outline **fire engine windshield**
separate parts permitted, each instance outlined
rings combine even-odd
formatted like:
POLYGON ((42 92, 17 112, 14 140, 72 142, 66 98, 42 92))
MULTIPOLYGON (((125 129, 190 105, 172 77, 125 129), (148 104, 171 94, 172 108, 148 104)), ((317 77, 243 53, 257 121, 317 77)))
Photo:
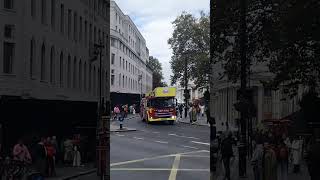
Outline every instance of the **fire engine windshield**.
POLYGON ((175 107, 175 103, 174 98, 155 98, 157 99, 152 99, 148 102, 150 102, 150 106, 156 108, 162 108, 171 107, 175 107))

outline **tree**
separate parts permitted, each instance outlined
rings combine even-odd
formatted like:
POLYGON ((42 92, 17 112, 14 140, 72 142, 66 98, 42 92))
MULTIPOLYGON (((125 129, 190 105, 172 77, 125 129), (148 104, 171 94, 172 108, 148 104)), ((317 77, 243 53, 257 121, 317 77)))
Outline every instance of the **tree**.
POLYGON ((209 80, 209 44, 210 46, 209 37, 209 16, 203 12, 200 13, 200 18, 197 18, 190 14, 184 12, 179 16, 177 17, 175 21, 173 21, 174 31, 171 38, 168 41, 168 43, 171 47, 173 51, 173 55, 170 62, 172 71, 173 71, 173 76, 171 76, 171 85, 179 82, 183 87, 185 82, 183 81, 185 68, 185 61, 187 61, 187 80, 194 80, 197 87, 207 87, 209 80))
POLYGON ((158 59, 152 56, 151 57, 150 55, 149 60, 147 65, 149 66, 153 73, 153 88, 158 87, 163 87, 168 85, 162 80, 164 79, 162 71, 162 66, 158 59))

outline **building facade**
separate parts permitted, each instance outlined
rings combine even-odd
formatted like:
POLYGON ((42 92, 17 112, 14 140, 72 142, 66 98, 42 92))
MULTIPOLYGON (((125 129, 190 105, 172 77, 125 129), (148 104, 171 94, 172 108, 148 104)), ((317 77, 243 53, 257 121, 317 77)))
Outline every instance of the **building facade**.
MULTIPOLYGON (((264 120, 271 119, 280 119, 285 117, 299 110, 299 102, 305 89, 300 88, 297 96, 291 99, 283 93, 282 94, 283 90, 280 86, 279 90, 272 90, 264 87, 261 81, 269 80, 273 75, 269 73, 266 64, 261 64, 256 66, 251 67, 251 72, 248 78, 248 83, 247 87, 253 89, 253 102, 257 111, 256 116, 252 120, 252 127, 261 127, 264 120)), ((229 81, 225 78, 221 78, 221 74, 223 74, 222 66, 216 63, 213 67, 213 80, 212 85, 210 107, 212 117, 215 117, 216 121, 217 129, 220 131, 227 130, 227 123, 230 130, 237 130, 239 125, 238 118, 240 118, 240 113, 236 111, 234 105, 237 101, 237 91, 240 87, 240 83, 233 83, 229 81)))
MULTIPOLYGON (((195 100, 199 100, 203 98, 204 96, 205 88, 199 89, 201 88, 197 88, 193 81, 189 81, 187 89, 188 89, 190 93, 190 97, 189 101, 190 103, 194 101, 195 100)), ((178 85, 177 87, 176 85, 177 91, 177 96, 176 96, 178 103, 185 103, 185 99, 184 94, 185 87, 178 85)))
POLYGON ((111 17, 110 21, 111 27, 110 31, 111 37, 111 51, 110 55, 111 61, 111 97, 113 104, 121 103, 127 103, 131 104, 139 101, 140 94, 144 94, 152 90, 152 73, 151 69, 147 67, 147 62, 149 59, 149 51, 146 45, 146 41, 138 29, 129 16, 124 14, 119 7, 114 1, 111 1, 111 17))
MULTIPOLYGON (((24 134, 34 132, 43 135, 55 134, 59 137, 64 133, 76 132, 72 128, 85 124, 95 128, 97 107, 99 98, 100 72, 102 73, 101 83, 102 97, 108 102, 108 95, 110 64, 109 52, 110 32, 110 0, 0 0, 0 112, 1 116, 0 125, 0 136, 9 141, 9 137, 15 140, 24 134), (99 62, 100 56, 94 61, 94 44, 99 44, 104 46, 101 52, 101 67, 99 62)), ((0 142, 9 145, 13 142, 0 142)), ((93 134, 95 139, 94 129, 93 134)))

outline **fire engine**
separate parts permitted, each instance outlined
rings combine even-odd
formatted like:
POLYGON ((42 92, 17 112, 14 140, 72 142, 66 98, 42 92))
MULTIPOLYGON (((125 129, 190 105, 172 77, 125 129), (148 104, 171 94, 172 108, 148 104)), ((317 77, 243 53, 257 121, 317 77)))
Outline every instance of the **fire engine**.
POLYGON ((142 98, 141 103, 141 110, 140 115, 143 121, 146 121, 147 123, 159 121, 166 121, 170 124, 174 124, 176 120, 177 116, 176 111, 177 100, 175 99, 176 93, 176 88, 172 87, 158 87, 151 91, 152 92, 146 94, 144 98, 142 98))

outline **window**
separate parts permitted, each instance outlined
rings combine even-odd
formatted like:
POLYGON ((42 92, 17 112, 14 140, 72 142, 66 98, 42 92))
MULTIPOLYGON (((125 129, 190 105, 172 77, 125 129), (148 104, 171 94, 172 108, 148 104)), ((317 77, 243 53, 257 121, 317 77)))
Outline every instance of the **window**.
POLYGON ((81 85, 82 79, 82 67, 81 58, 79 64, 78 70, 79 68, 78 75, 78 81, 79 79, 78 83, 79 89, 82 89, 82 83, 81 85))
POLYGON ((114 86, 115 75, 113 73, 111 76, 111 85, 114 86))
POLYGON ((115 39, 111 38, 111 46, 115 47, 115 39))
POLYGON ((127 71, 127 66, 128 64, 126 60, 126 67, 125 65, 126 69, 127 71))
POLYGON ((96 41, 96 27, 94 25, 94 33, 93 31, 94 35, 93 33, 94 38, 95 39, 93 39, 95 43, 96 41))
POLYGON ((34 71, 34 68, 33 68, 35 60, 35 41, 32 37, 32 39, 30 43, 30 59, 29 70, 30 68, 29 72, 30 78, 32 78, 34 74, 33 75, 34 71))
POLYGON ((92 79, 92 67, 90 63, 89 68, 89 80, 88 84, 89 88, 89 91, 91 91, 92 79))
POLYGON ((84 74, 83 78, 84 84, 84 89, 86 92, 87 88, 87 65, 85 61, 84 66, 84 74))
POLYGON ((123 89, 125 85, 125 81, 124 76, 123 74, 122 80, 123 84, 123 89))
POLYGON ((71 11, 72 10, 68 9, 68 19, 67 32, 68 38, 70 38, 71 34, 71 11))
POLYGON ((50 82, 53 83, 54 81, 54 74, 55 70, 53 69, 55 69, 54 64, 55 60, 54 62, 55 56, 54 51, 54 47, 51 47, 50 58, 50 82))
POLYGON ((4 37, 9 39, 13 39, 14 37, 14 25, 5 25, 4 30, 4 37))
POLYGON ((76 82, 77 71, 77 67, 75 66, 77 66, 77 62, 76 57, 74 57, 73 70, 73 88, 76 88, 77 83, 76 82))
POLYGON ((73 31, 74 29, 73 33, 73 37, 74 41, 77 41, 77 13, 74 13, 74 22, 73 20, 74 24, 73 24, 74 26, 73 31))
POLYGON ((56 3, 55 0, 51 0, 51 25, 54 30, 55 26, 55 12, 56 6, 55 8, 56 3))
POLYGON ((31 0, 31 17, 34 18, 36 17, 36 0, 31 0))
POLYGON ((46 45, 42 44, 41 53, 41 69, 40 78, 41 80, 45 80, 46 76, 45 78, 46 68, 46 62, 45 64, 46 57, 44 56, 46 56, 45 52, 46 54, 45 50, 45 46, 46 45))
POLYGON ((128 86, 128 79, 126 75, 125 84, 126 89, 128 86))
POLYGON ((14 4, 13 0, 4 0, 4 8, 7 9, 13 9, 13 4, 14 6, 13 2, 14 4))
POLYGON ((79 29, 79 41, 81 42, 82 41, 83 29, 82 17, 80 17, 79 26, 80 26, 79 29))
POLYGON ((123 69, 125 69, 125 60, 123 58, 123 69))
POLYGON ((122 65, 122 60, 120 56, 120 69, 122 65))
POLYGON ((119 87, 121 87, 121 74, 119 74, 119 87))
POLYGON ((65 5, 61 4, 60 11, 60 32, 63 33, 64 33, 64 6, 65 5))
POLYGON ((112 53, 111 62, 112 66, 114 63, 115 59, 115 55, 116 54, 112 53))
POLYGON ((14 57, 15 45, 14 43, 4 42, 3 51, 3 72, 8 74, 12 74, 13 72, 13 63, 14 57))
POLYGON ((85 33, 84 37, 85 39, 84 40, 86 45, 88 40, 87 37, 88 39, 88 32, 87 21, 85 21, 85 26, 84 24, 85 28, 85 33))
POLYGON ((92 24, 90 24, 89 27, 89 42, 92 42, 92 24))
POLYGON ((47 14, 46 9, 47 11, 46 7, 47 9, 46 4, 46 0, 41 0, 41 22, 42 24, 46 24, 46 12, 47 14))
POLYGON ((69 54, 68 58, 68 62, 67 66, 68 70, 67 81, 67 87, 70 88, 71 86, 71 57, 69 54))
POLYGON ((63 80, 64 72, 63 74, 64 70, 63 66, 64 68, 63 58, 63 54, 61 51, 60 56, 60 66, 59 70, 60 68, 59 75, 60 86, 63 87, 63 80))
POLYGON ((271 97, 272 95, 272 90, 268 88, 265 88, 264 91, 264 96, 267 97, 271 97))

